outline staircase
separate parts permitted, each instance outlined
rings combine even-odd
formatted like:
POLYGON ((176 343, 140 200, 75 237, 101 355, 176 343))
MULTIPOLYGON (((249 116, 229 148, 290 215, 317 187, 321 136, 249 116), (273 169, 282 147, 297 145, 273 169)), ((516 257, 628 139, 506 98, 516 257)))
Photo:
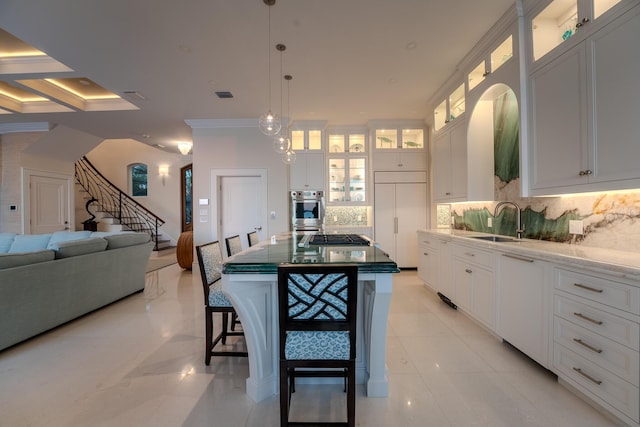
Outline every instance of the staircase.
POLYGON ((170 240, 163 237, 158 228, 166 222, 150 211, 114 185, 95 168, 87 158, 84 157, 75 163, 75 177, 82 190, 86 194, 85 198, 86 202, 85 207, 91 218, 84 222, 85 226, 94 222, 98 231, 132 231, 149 233, 155 244, 154 252, 170 246, 170 240), (93 213, 89 208, 93 206, 93 213))

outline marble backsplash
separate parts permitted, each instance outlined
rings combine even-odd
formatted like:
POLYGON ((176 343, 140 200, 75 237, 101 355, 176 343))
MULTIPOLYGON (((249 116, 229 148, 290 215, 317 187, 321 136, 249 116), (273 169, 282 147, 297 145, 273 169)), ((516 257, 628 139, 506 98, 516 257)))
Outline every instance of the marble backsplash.
POLYGON ((492 202, 438 205, 438 226, 514 236, 516 227, 516 210, 507 205, 494 217, 495 205, 500 201, 505 200, 518 203, 522 210, 522 222, 524 226, 524 237, 594 247, 640 252, 640 190, 634 191, 599 193, 554 197, 519 198, 519 179, 511 182, 496 194, 496 201, 492 202), (583 222, 584 234, 580 235, 569 233, 569 220, 579 220, 583 222), (492 219, 493 227, 488 227, 488 218, 492 219))

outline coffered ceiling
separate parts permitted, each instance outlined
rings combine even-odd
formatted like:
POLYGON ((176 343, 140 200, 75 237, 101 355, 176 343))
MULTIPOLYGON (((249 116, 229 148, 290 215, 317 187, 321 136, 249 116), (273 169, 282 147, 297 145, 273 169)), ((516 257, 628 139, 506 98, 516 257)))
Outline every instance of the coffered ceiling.
POLYGON ((279 0, 270 8, 260 0, 28 0, 1 0, 0 11, 0 124, 39 122, 64 125, 103 138, 129 138, 177 152, 177 141, 191 139, 191 131, 184 119, 239 119, 256 118, 270 107, 277 113, 289 111, 292 120, 325 120, 336 125, 363 124, 372 119, 424 119, 427 115, 427 100, 455 70, 458 63, 492 25, 514 4, 513 0, 279 0), (288 97, 280 68, 292 77, 288 97), (275 48, 277 42, 288 47, 281 55, 275 48), (231 92, 232 98, 220 98, 215 92, 231 92), (269 9, 271 9, 271 35, 269 43, 269 9))

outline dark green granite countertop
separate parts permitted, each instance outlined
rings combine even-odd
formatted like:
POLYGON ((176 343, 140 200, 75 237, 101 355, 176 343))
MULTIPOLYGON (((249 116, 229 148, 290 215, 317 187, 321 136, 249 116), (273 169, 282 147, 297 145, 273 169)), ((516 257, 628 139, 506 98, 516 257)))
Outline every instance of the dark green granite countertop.
POLYGON ((263 242, 231 257, 223 264, 223 273, 228 274, 258 273, 267 274, 275 274, 279 264, 286 263, 307 264, 311 265, 349 263, 358 264, 358 272, 369 273, 396 273, 400 271, 394 261, 382 250, 374 246, 336 246, 330 245, 299 247, 298 243, 300 235, 285 234, 276 236, 276 244, 271 244, 269 240, 263 242))

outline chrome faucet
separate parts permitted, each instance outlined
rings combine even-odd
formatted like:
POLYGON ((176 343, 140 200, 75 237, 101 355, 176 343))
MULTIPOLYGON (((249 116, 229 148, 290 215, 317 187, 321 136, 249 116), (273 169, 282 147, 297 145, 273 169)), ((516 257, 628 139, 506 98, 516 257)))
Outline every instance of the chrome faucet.
POLYGON ((521 239, 523 235, 524 229, 522 222, 522 211, 520 207, 517 203, 508 201, 502 201, 497 204, 494 211, 494 218, 498 216, 499 211, 502 206, 507 205, 511 205, 515 207, 517 216, 516 231, 516 238, 521 239))

